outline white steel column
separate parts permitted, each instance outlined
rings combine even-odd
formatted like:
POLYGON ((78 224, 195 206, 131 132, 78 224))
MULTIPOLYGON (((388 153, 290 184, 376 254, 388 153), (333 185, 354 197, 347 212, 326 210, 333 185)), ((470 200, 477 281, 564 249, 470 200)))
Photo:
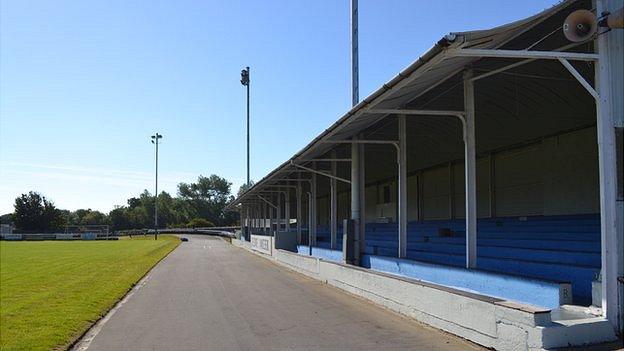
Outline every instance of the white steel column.
POLYGON ((273 224, 274 212, 275 214, 273 207, 269 207, 269 235, 273 235, 273 224))
MULTIPOLYGON (((308 191, 308 222, 307 220, 308 228, 308 245, 310 248, 313 246, 312 243, 312 222, 311 218, 313 217, 313 206, 312 193, 308 191)), ((311 253, 311 249, 310 250, 311 253)))
POLYGON ((301 245, 302 235, 302 187, 301 182, 297 182, 296 195, 296 205, 297 227, 297 243, 301 245))
MULTIPOLYGON (((600 196, 601 226, 602 299, 602 306, 603 314, 612 324, 617 331, 622 329, 623 300, 622 285, 618 283, 617 278, 624 275, 624 238, 622 217, 624 212, 622 199, 618 200, 618 184, 617 165, 623 161, 617 157, 616 146, 616 127, 623 127, 622 115, 624 111, 621 100, 624 89, 622 81, 622 42, 624 35, 621 30, 616 29, 598 36, 596 41, 599 59, 595 66, 595 86, 599 96, 596 101, 600 196)), ((617 10, 617 1, 596 1, 596 13, 617 10)))
MULTIPOLYGON (((359 156, 359 203, 360 209, 359 230, 355 239, 354 247, 356 248, 356 252, 354 256, 355 264, 360 265, 360 254, 365 251, 366 216, 365 207, 366 200, 365 197, 365 144, 360 144, 358 148, 359 156)), ((363 134, 359 138, 364 139, 363 134)))
MULTIPOLYGON (((354 262, 357 266, 359 263, 359 252, 360 250, 359 245, 361 213, 360 211, 361 207, 360 201, 361 197, 360 190, 361 192, 360 181, 361 180, 360 173, 360 145, 355 142, 351 143, 351 218, 354 222, 353 229, 354 227, 354 248, 356 252, 354 254, 354 262)), ((357 137, 353 137, 353 141, 357 141, 357 137)))
POLYGON ((475 128, 475 113, 474 90, 474 84, 471 80, 473 73, 471 69, 464 72, 464 94, 465 116, 464 132, 465 154, 465 169, 466 231, 466 268, 476 268, 477 264, 477 228, 476 217, 477 213, 476 204, 476 161, 475 128))
POLYGON ((254 207, 252 209, 252 229, 252 233, 254 233, 256 229, 256 225, 257 211, 256 205, 254 205, 254 207))
POLYGON ((399 143, 398 158, 398 214, 397 218, 398 226, 398 243, 399 241, 398 254, 399 258, 405 258, 407 249, 407 146, 406 123, 406 115, 398 115, 398 122, 399 143))
POLYGON ((290 217, 291 219, 290 210, 290 188, 288 188, 285 193, 285 230, 286 232, 290 232, 290 217))
POLYGON ((245 219, 245 228, 246 232, 244 234, 247 234, 247 235, 245 235, 245 239, 243 240, 247 240, 247 237, 248 233, 250 233, 251 229, 250 220, 250 206, 248 205, 246 206, 245 207, 246 216, 245 219))
MULTIPOLYGON (((330 178, 330 248, 335 250, 337 247, 337 188, 337 180, 334 178, 330 178)), ((337 176, 337 161, 331 161, 331 173, 333 176, 337 176)), ((331 153, 331 158, 336 160, 336 153, 334 149, 331 153)))
POLYGON ((267 227, 266 223, 267 219, 267 204, 265 203, 263 204, 262 221, 262 230, 264 234, 267 234, 267 227))
POLYGON ((280 231, 281 231, 282 211, 282 207, 281 192, 276 192, 277 201, 276 202, 277 207, 276 214, 277 218, 276 219, 276 233, 280 231))
POLYGON ((244 208, 242 204, 240 205, 239 214, 239 220, 241 232, 242 234, 244 231, 244 218, 243 214, 244 208))
MULTIPOLYGON (((310 210, 311 215, 309 220, 310 222, 310 246, 316 246, 317 232, 317 207, 316 205, 317 201, 316 196, 317 198, 317 175, 314 173, 311 174, 312 179, 311 186, 311 212, 310 210)), ((312 167, 316 170, 316 163, 313 163, 312 167)))

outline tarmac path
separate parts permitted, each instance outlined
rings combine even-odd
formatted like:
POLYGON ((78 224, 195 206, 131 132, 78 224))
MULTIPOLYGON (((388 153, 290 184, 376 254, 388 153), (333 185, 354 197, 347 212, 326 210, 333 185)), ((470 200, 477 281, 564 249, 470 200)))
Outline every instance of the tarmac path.
POLYGON ((354 350, 478 350, 477 346, 461 339, 423 325, 332 287, 287 269, 230 244, 218 237, 188 235, 189 242, 184 242, 152 270, 142 283, 125 298, 120 306, 101 321, 74 349, 95 351, 101 350, 354 350))

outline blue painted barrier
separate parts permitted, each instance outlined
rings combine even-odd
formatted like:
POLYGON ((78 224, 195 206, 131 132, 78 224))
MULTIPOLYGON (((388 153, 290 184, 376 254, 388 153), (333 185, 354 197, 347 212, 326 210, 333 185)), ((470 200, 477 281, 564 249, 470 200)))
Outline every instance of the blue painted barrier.
MULTIPOLYGON (((328 248, 316 247, 311 247, 311 256, 321 258, 329 261, 338 262, 342 262, 343 258, 343 254, 341 250, 332 250, 328 248)), ((297 245, 297 253, 305 255, 310 255, 310 247, 305 245, 297 245)))
POLYGON ((362 265, 366 268, 412 278, 476 293, 552 309, 560 306, 560 291, 561 287, 558 282, 513 276, 477 270, 469 270, 461 268, 432 264, 403 259, 369 255, 362 255, 362 265))

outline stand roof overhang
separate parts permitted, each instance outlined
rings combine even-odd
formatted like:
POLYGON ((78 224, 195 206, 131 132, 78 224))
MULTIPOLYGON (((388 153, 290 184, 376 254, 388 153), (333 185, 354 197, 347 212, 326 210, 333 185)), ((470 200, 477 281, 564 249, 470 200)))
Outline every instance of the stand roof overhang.
MULTIPOLYGON (((583 0, 565 0, 550 8, 528 18, 497 27, 493 29, 450 33, 442 38, 424 54, 397 75, 355 106, 302 149, 263 178, 229 204, 226 209, 230 209, 237 204, 250 201, 263 201, 252 197, 271 183, 293 172, 292 162, 306 160, 323 155, 336 146, 327 141, 347 140, 361 132, 388 116, 388 113, 374 113, 374 110, 394 110, 404 108, 411 102, 462 71, 483 57, 456 55, 459 49, 480 49, 495 50, 506 49, 523 50, 527 47, 513 47, 505 46, 530 31, 539 31, 543 33, 533 33, 532 37, 547 37, 551 34, 547 30, 553 26, 540 29, 539 25, 550 19, 562 24, 561 17, 585 4, 583 0), (556 20, 551 18, 556 15, 556 20)), ((489 68, 495 69, 515 62, 502 57, 489 68)))

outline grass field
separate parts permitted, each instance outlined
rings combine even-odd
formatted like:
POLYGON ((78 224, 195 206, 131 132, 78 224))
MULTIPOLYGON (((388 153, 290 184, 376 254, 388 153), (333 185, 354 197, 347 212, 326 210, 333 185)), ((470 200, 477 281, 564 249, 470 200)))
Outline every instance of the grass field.
POLYGON ((171 236, 163 236, 156 240, 145 238, 123 239, 118 241, 82 241, 0 242, 0 350, 40 350, 63 349, 109 309, 155 264, 178 245, 178 238, 171 236))

